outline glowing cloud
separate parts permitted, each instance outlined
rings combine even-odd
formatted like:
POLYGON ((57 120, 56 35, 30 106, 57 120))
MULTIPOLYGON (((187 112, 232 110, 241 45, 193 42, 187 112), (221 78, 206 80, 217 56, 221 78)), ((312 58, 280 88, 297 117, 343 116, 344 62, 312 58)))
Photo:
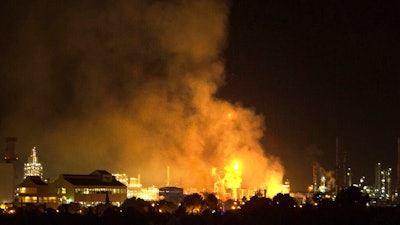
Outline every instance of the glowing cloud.
POLYGON ((141 173, 143 185, 165 185, 165 169, 170 166, 170 184, 212 192, 215 180, 210 171, 214 167, 219 171, 225 168, 227 184, 233 187, 265 187, 270 195, 276 192, 282 181, 283 167, 278 159, 268 156, 260 144, 264 129, 264 117, 251 110, 214 97, 224 78, 224 65, 221 56, 226 44, 226 29, 229 7, 222 1, 201 0, 197 1, 120 1, 107 3, 98 1, 66 2, 41 7, 29 2, 20 13, 30 19, 16 21, 16 29, 11 31, 17 37, 10 46, 18 55, 8 62, 4 82, 14 86, 1 89, 15 100, 4 112, 1 122, 4 137, 14 135, 19 138, 18 147, 21 155, 33 145, 40 146, 45 176, 55 177, 60 173, 88 173, 96 169, 106 169, 114 173, 121 172, 134 175, 141 173), (239 164, 230 165, 233 159, 239 159, 239 164))

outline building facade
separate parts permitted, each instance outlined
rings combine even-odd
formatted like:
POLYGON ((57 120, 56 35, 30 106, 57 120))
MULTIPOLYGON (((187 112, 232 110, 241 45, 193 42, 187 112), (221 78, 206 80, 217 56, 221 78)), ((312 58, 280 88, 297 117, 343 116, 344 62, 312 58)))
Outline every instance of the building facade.
POLYGON ((16 201, 21 206, 28 204, 42 205, 46 205, 46 207, 57 208, 57 200, 56 195, 50 193, 49 189, 49 185, 42 180, 39 176, 27 176, 23 181, 17 188, 16 201))
POLYGON ((177 205, 181 203, 182 202, 184 197, 183 188, 171 186, 167 186, 169 187, 161 187, 159 190, 159 196, 160 200, 164 200, 177 204, 177 205))
POLYGON ((111 204, 118 206, 122 204, 127 199, 127 186, 116 180, 116 178, 110 173, 104 170, 97 170, 88 175, 70 174, 61 174, 58 179, 51 184, 51 190, 57 197, 58 204, 65 204, 73 202, 78 203, 87 207, 96 205, 106 203, 106 198, 108 198, 111 204))

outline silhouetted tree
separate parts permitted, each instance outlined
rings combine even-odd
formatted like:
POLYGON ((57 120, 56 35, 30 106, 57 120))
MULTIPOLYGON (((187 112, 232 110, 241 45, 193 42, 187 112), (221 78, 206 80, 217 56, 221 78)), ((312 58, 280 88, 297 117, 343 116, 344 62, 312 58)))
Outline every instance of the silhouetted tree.
POLYGON ((135 208, 138 212, 142 213, 146 213, 149 212, 150 207, 151 207, 149 202, 147 202, 142 199, 133 197, 133 198, 126 199, 122 205, 121 204, 121 208, 125 210, 125 209, 130 208, 135 208))
POLYGON ((235 201, 231 199, 226 200, 223 204, 225 212, 226 211, 232 210, 235 206, 235 201))
POLYGON ((178 205, 175 204, 175 203, 164 200, 160 200, 158 204, 158 208, 160 213, 167 213, 172 214, 178 209, 178 205))
POLYGON ((248 200, 242 208, 244 212, 253 212, 263 210, 273 206, 272 200, 268 198, 264 197, 262 197, 252 196, 249 201, 248 200))
POLYGON ((214 194, 207 194, 204 200, 205 206, 210 210, 218 210, 219 208, 219 200, 217 198, 214 194))
POLYGON ((292 208, 297 205, 297 203, 294 198, 289 195, 290 194, 284 194, 280 193, 273 197, 273 201, 274 205, 279 207, 282 208, 292 208))
POLYGON ((332 207, 334 204, 332 199, 329 195, 329 198, 326 193, 323 193, 319 191, 315 193, 314 193, 312 198, 313 202, 318 204, 318 206, 328 207, 332 207))
POLYGON ((193 193, 184 197, 182 204, 183 208, 184 207, 187 214, 196 214, 201 213, 202 209, 202 205, 203 199, 201 195, 197 193, 193 193))
POLYGON ((340 191, 336 199, 336 202, 341 206, 355 206, 362 207, 366 206, 366 203, 370 201, 370 199, 368 195, 363 195, 359 188, 354 186, 349 186, 340 191))

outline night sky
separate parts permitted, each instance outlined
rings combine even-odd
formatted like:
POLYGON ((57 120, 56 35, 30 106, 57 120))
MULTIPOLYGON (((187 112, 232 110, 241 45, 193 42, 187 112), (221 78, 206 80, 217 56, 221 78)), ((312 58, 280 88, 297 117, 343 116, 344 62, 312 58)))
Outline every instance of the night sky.
MULTIPOLYGON (((266 130, 260 144, 266 156, 279 157, 285 170, 284 178, 289 179, 294 191, 303 191, 311 182, 311 165, 318 162, 326 171, 335 169, 335 141, 338 136, 340 151, 346 152, 348 164, 354 173, 353 182, 365 174, 367 184, 373 184, 374 165, 381 161, 383 168, 396 167, 397 150, 397 138, 400 134, 400 71, 399 67, 400 31, 399 3, 395 1, 244 1, 234 0, 227 4, 216 1, 118 1, 108 4, 102 1, 69 2, 53 1, 38 3, 15 2, 3 4, 0 9, 0 99, 2 106, 0 112, 0 133, 3 137, 16 136, 20 171, 33 145, 38 147, 39 160, 43 162, 48 176, 53 178, 60 173, 89 173, 96 169, 108 169, 118 171, 129 168, 130 175, 143 174, 143 182, 149 182, 151 175, 167 166, 165 162, 180 162, 176 169, 171 165, 171 171, 182 171, 198 162, 199 167, 196 173, 206 177, 211 166, 224 167, 213 155, 226 154, 220 145, 233 140, 220 140, 221 136, 245 137, 236 147, 244 146, 258 156, 259 152, 258 136, 261 130, 266 130), (238 123, 246 125, 230 132, 221 125, 214 134, 211 125, 224 120, 210 113, 228 113, 230 109, 238 114, 238 123), (265 125, 260 125, 261 116, 265 125)), ((268 166, 279 172, 281 167, 268 157, 268 166)), ((181 174, 175 179, 180 181, 193 174, 181 174)), ((165 178, 159 175, 159 184, 165 178)))
POLYGON ((363 175, 367 176, 367 183, 373 184, 374 164, 380 161, 384 168, 396 168, 397 146, 396 142, 400 132, 400 78, 399 60, 400 20, 398 15, 399 3, 394 1, 295 1, 290 3, 281 1, 234 1, 232 5, 229 26, 229 46, 226 51, 227 74, 225 86, 221 90, 220 95, 232 100, 241 102, 244 106, 253 107, 265 116, 267 131, 264 140, 267 151, 280 157, 286 169, 286 176, 291 180, 294 190, 303 188, 311 180, 311 162, 317 161, 327 170, 335 170, 335 137, 339 137, 339 149, 347 154, 347 160, 354 173, 353 179, 354 183, 363 175), (310 154, 309 148, 317 148, 321 152, 310 154))

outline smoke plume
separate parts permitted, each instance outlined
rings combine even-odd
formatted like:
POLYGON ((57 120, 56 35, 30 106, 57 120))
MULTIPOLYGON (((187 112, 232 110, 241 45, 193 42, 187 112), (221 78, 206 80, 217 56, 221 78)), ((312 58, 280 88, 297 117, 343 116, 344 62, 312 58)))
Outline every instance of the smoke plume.
POLYGON ((278 159, 267 155, 259 141, 264 131, 264 117, 251 110, 215 97, 217 90, 224 82, 224 63, 221 51, 228 46, 226 41, 229 6, 221 1, 105 1, 69 1, 25 2, 19 6, 18 2, 5 5, 1 24, 7 31, 1 39, 2 57, 1 73, 2 107, 0 122, 2 137, 15 136, 19 139, 16 146, 21 159, 19 165, 23 165, 33 146, 37 147, 39 161, 43 163, 45 176, 55 179, 59 173, 89 173, 96 169, 105 169, 113 173, 126 173, 131 176, 140 174, 144 185, 166 185, 166 167, 170 167, 171 185, 211 190, 214 182, 211 172, 213 167, 221 170, 235 159, 241 162, 244 187, 264 187, 270 190, 280 186, 283 174, 283 169, 278 159))

